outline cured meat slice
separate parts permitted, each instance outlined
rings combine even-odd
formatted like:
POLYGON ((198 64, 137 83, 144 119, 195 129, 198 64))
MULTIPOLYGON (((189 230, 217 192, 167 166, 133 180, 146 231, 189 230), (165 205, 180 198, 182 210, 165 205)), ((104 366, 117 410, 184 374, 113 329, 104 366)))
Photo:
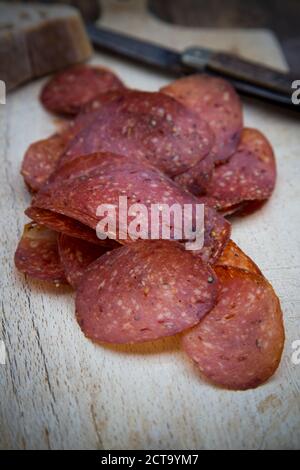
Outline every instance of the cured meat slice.
POLYGON ((222 253, 224 248, 228 242, 230 238, 231 232, 231 224, 220 214, 212 207, 210 205, 210 201, 206 197, 202 198, 198 198, 198 202, 205 205, 204 215, 205 217, 204 246, 200 252, 198 253, 205 262, 213 264, 219 257, 222 253))
POLYGON ((61 264, 58 252, 57 237, 57 233, 44 227, 38 225, 34 223, 25 225, 23 234, 16 251, 15 256, 15 264, 18 270, 28 275, 33 278, 52 282, 56 284, 67 283, 62 265, 61 264))
POLYGON ((42 103, 46 109, 57 114, 70 115, 76 115, 87 103, 98 95, 110 91, 125 88, 120 79, 113 73, 107 69, 101 67, 82 65, 77 65, 70 67, 56 75, 47 82, 42 91, 40 98, 42 103))
POLYGON ((77 288, 87 267, 94 261, 108 251, 106 244, 102 246, 93 244, 86 241, 75 238, 63 234, 59 234, 58 240, 59 256, 67 279, 71 286, 75 289, 77 288))
POLYGON ((258 274, 262 274, 258 267, 251 258, 244 253, 236 244, 233 240, 229 240, 221 255, 216 262, 216 266, 225 266, 242 269, 242 270, 247 271, 251 273, 258 274))
MULTIPOLYGON (((25 212, 26 215, 35 222, 57 232, 65 234, 75 238, 81 239, 94 244, 103 244, 104 242, 97 237, 96 232, 87 226, 81 223, 76 220, 58 213, 43 209, 33 207, 29 207, 25 212)), ((108 240, 106 243, 111 244, 115 243, 111 240, 108 240)))
POLYGON ((213 158, 211 153, 210 153, 197 164, 192 167, 185 172, 175 177, 174 180, 178 185, 187 190, 193 194, 197 196, 201 196, 206 194, 209 183, 212 177, 214 167, 214 163, 213 158))
POLYGON ((217 304, 197 326, 184 334, 182 345, 184 350, 195 362, 204 376, 217 385, 230 389, 243 390, 256 387, 268 380, 274 373, 279 365, 284 343, 284 330, 281 310, 279 301, 270 284, 261 276, 238 269, 225 267, 216 267, 215 270, 219 280, 220 288, 217 304))
POLYGON ((105 95, 97 101, 99 109, 94 112, 92 122, 81 131, 70 143, 61 163, 72 160, 77 157, 97 152, 110 152, 137 159, 145 158, 157 168, 172 177, 182 173, 202 160, 209 152, 212 145, 213 137, 208 125, 190 110, 174 99, 161 93, 133 91, 117 92, 105 95))
MULTIPOLYGON (((252 201, 244 201, 237 204, 224 209, 225 210, 219 210, 225 217, 246 217, 261 209, 267 201, 267 200, 256 201, 254 200, 252 201)), ((218 210, 218 205, 217 200, 215 200, 215 209, 218 210)))
MULTIPOLYGON (((153 203, 166 203, 170 205, 174 203, 196 203, 197 199, 180 188, 158 170, 148 164, 126 160, 112 154, 99 154, 99 165, 94 165, 95 155, 86 157, 86 161, 92 161, 92 172, 83 175, 79 172, 77 177, 69 173, 70 178, 66 179, 68 171, 62 170, 64 177, 60 178, 60 172, 55 175, 54 179, 42 188, 33 200, 33 206, 55 211, 80 221, 95 230, 98 220, 97 209, 100 204, 109 204, 118 206, 120 196, 125 195, 129 203, 143 203, 148 207, 153 203), (116 164, 114 169, 114 161, 116 164)), ((67 167, 71 169, 70 162, 67 167)), ((84 169, 84 173, 89 170, 84 169)))
POLYGON ((212 150, 212 154, 216 163, 222 162, 228 159, 235 151, 239 142, 243 124, 242 107, 239 97, 232 86, 228 82, 223 79, 202 74, 203 75, 193 75, 179 79, 166 86, 161 89, 162 92, 172 96, 197 113, 200 117, 208 123, 215 135, 215 142, 212 150))
MULTIPOLYGON (((79 159, 64 165, 39 192, 34 199, 32 204, 34 208, 44 209, 55 212, 76 220, 95 230, 101 218, 97 214, 98 206, 108 205, 115 208, 115 214, 116 224, 112 228, 111 235, 124 244, 131 242, 132 238, 121 235, 122 228, 119 224, 119 211, 120 197, 125 198, 128 207, 134 204, 143 204, 148 211, 143 219, 147 218, 148 230, 152 229, 150 216, 153 203, 160 206, 165 203, 169 208, 174 204, 178 204, 182 209, 186 203, 195 207, 203 201, 184 191, 170 179, 148 163, 134 162, 116 155, 108 154, 89 155, 84 159, 79 159), (72 177, 72 167, 74 167, 74 174, 72 177)), ((205 210, 205 244, 203 249, 200 253, 205 261, 214 260, 219 256, 230 237, 230 224, 212 208, 207 206, 205 210)), ((127 226, 133 220, 134 214, 127 216, 127 226)), ((171 217, 171 239, 174 232, 174 223, 171 217)), ((157 238, 161 238, 161 222, 158 228, 157 238)), ((144 237, 151 238, 151 233, 147 232, 144 237)))
POLYGON ((76 179, 83 181, 93 176, 100 175, 105 175, 120 169, 124 172, 127 171, 131 172, 133 168, 144 168, 145 165, 149 167, 147 160, 141 160, 141 165, 133 159, 126 159, 121 155, 112 154, 108 152, 103 153, 99 152, 85 156, 84 158, 79 157, 62 165, 53 173, 49 179, 49 183, 54 182, 76 179))
POLYGON ((228 162, 216 167, 211 180, 207 188, 207 195, 216 199, 219 209, 225 211, 231 208, 240 208, 240 203, 246 201, 259 201, 268 199, 272 195, 276 180, 276 165, 272 147, 264 135, 256 129, 244 129, 238 149, 228 162))
POLYGON ((139 241, 129 246, 123 247, 106 254, 97 260, 88 267, 77 291, 76 302, 76 316, 82 330, 87 337, 96 342, 121 343, 135 343, 153 340, 178 333, 196 324, 214 305, 217 293, 217 280, 212 269, 202 263, 201 259, 194 256, 183 248, 179 243, 167 241, 139 241))
POLYGON ((119 196, 126 195, 129 203, 145 203, 148 207, 152 203, 187 203, 198 202, 195 197, 183 191, 174 183, 158 170, 147 163, 136 162, 113 154, 100 153, 90 155, 83 159, 79 159, 68 163, 58 171, 36 196, 33 201, 33 206, 55 211, 76 219, 95 229, 98 221, 96 214, 99 204, 119 204, 119 196))
POLYGON ((36 142, 30 145, 26 152, 22 163, 21 172, 28 187, 33 192, 38 191, 56 169, 62 156, 68 145, 81 130, 90 124, 93 120, 93 112, 82 114, 75 119, 63 124, 61 127, 59 132, 45 139, 36 142))
POLYGON ((66 140, 62 134, 55 134, 48 138, 31 144, 25 154, 22 165, 21 172, 28 187, 33 191, 38 191, 54 170, 58 162, 66 147, 66 140))

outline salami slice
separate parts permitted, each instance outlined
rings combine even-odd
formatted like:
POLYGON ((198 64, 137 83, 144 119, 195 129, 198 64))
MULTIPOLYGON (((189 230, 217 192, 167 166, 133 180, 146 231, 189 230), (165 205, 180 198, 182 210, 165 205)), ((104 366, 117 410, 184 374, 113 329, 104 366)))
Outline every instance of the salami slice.
POLYGON ((242 108, 240 100, 237 94, 231 85, 226 81, 220 78, 204 75, 193 75, 179 79, 172 83, 161 89, 161 91, 175 98, 197 113, 203 119, 208 123, 215 135, 215 143, 212 150, 212 154, 216 163, 222 162, 228 159, 235 151, 239 142, 243 125, 242 108))
POLYGON ((93 113, 86 113, 76 119, 62 125, 59 132, 45 139, 36 142, 30 145, 24 156, 21 169, 21 173, 24 177, 24 181, 32 192, 38 191, 55 170, 63 154, 71 140, 86 126, 93 120, 93 113))
POLYGON ((219 206, 217 200, 215 200, 215 209, 222 213, 225 217, 246 217, 261 209, 267 201, 268 200, 254 201, 256 200, 250 201, 244 201, 232 206, 226 208, 222 210, 218 209, 219 206))
POLYGON ((38 191, 40 188, 48 178, 54 170, 60 157, 63 153, 66 147, 66 140, 62 134, 55 134, 54 135, 46 139, 31 144, 25 154, 21 170, 25 182, 32 191, 38 191))
POLYGON ((243 390, 256 387, 268 380, 274 373, 279 365, 284 343, 284 330, 281 310, 279 301, 270 284, 261 276, 238 269, 225 267, 215 268, 220 284, 219 300, 216 305, 210 312, 196 327, 184 334, 182 345, 187 354, 194 360, 203 375, 217 385, 230 389, 243 390))
POLYGON ((129 246, 123 247, 104 255, 89 266, 77 290, 76 305, 76 311, 77 319, 85 335, 95 342, 122 343, 136 343, 149 341, 175 334, 198 323, 201 318, 212 308, 215 302, 217 291, 217 281, 212 269, 204 265, 200 259, 193 256, 177 242, 163 241, 139 241, 129 246))
POLYGON ((222 253, 224 249, 230 238, 231 232, 231 224, 225 220, 223 216, 217 212, 214 208, 210 206, 210 201, 205 198, 199 198, 198 202, 205 205, 204 216, 205 214, 204 247, 200 250, 199 254, 204 261, 211 264, 215 263, 222 253))
POLYGON ((96 245, 80 239, 67 236, 68 235, 60 234, 58 240, 59 255, 67 280, 74 289, 77 289, 80 282, 87 267, 94 261, 108 251, 107 245, 96 245))
POLYGON ((152 164, 168 175, 172 177, 182 173, 202 160, 209 152, 212 146, 213 136, 205 121, 200 120, 198 116, 174 99, 161 93, 133 91, 117 92, 104 95, 99 102, 98 111, 94 112, 92 122, 87 126, 72 140, 61 162, 62 164, 79 156, 87 155, 96 152, 109 152, 137 159, 146 158, 152 164))
MULTIPOLYGON (((191 204, 193 208, 202 203, 198 198, 184 191, 170 179, 155 168, 146 163, 137 162, 110 154, 100 154, 98 155, 91 155, 67 164, 42 188, 33 200, 33 207, 55 212, 76 220, 95 230, 100 219, 97 215, 98 206, 105 206, 115 207, 115 213, 116 224, 112 224, 111 235, 123 244, 134 241, 132 237, 121 236, 121 227, 119 223, 119 211, 120 197, 125 198, 128 207, 134 204, 143 204, 148 211, 142 220, 146 219, 149 231, 141 237, 151 238, 151 215, 152 205, 162 206, 164 204, 170 207, 177 203, 183 209, 185 204, 191 204), (73 164, 75 169, 73 177, 71 171, 73 164)), ((219 256, 230 237, 230 224, 212 208, 207 206, 205 210, 205 244, 200 253, 205 261, 214 260, 219 256)), ((162 227, 161 222, 158 227, 157 237, 162 238, 162 227)), ((134 216, 129 214, 126 220, 129 228, 134 216)), ((170 221, 171 231, 170 236, 174 235, 174 225, 172 217, 170 221)))
MULTIPOLYGON (((101 245, 105 242, 100 240, 97 236, 95 231, 83 224, 74 219, 65 216, 56 212, 39 208, 29 207, 25 212, 26 215, 35 222, 59 233, 63 233, 72 237, 84 240, 91 243, 96 244, 101 244, 101 245)), ((112 245, 113 241, 110 240, 106 242, 112 245)))
POLYGON ((215 265, 218 266, 226 266, 241 269, 248 272, 261 275, 261 271, 251 258, 244 253, 236 244, 233 240, 229 240, 221 255, 218 259, 215 265))
POLYGON ((73 176, 72 174, 72 165, 69 161, 67 169, 61 168, 62 178, 59 171, 49 183, 42 188, 33 200, 33 206, 54 211, 78 220, 95 230, 98 220, 96 214, 99 204, 109 204, 118 206, 120 196, 125 195, 130 203, 143 203, 148 206, 152 203, 166 203, 171 205, 175 202, 182 203, 194 203, 198 200, 193 196, 185 192, 158 170, 147 163, 136 162, 116 155, 103 153, 99 155, 98 163, 94 165, 96 155, 90 155, 86 157, 86 163, 92 162, 91 173, 88 167, 83 170, 84 174, 77 170, 83 163, 79 161, 73 176))
POLYGON ((25 226, 23 235, 18 245, 15 255, 15 264, 18 270, 28 275, 33 278, 51 282, 57 285, 67 283, 58 253, 57 236, 55 232, 31 222, 25 226))
POLYGON ((276 165, 272 147, 264 135, 256 129, 244 129, 242 135, 241 141, 237 151, 228 162, 216 167, 207 189, 207 195, 217 200, 219 209, 225 211, 236 206, 239 210, 241 202, 248 201, 259 201, 268 199, 272 195, 276 180, 276 165))
POLYGON ((120 168, 122 172, 128 171, 129 173, 134 168, 144 168, 145 164, 148 168, 149 164, 146 160, 140 159, 141 165, 131 159, 126 159, 121 155, 112 154, 108 152, 103 153, 100 152, 88 155, 83 158, 79 157, 66 163, 58 168, 56 170, 49 179, 49 183, 55 181, 55 183, 62 181, 79 179, 83 181, 93 176, 100 175, 105 175, 115 171, 120 168))
POLYGON ((125 88, 120 79, 113 73, 107 69, 101 67, 82 65, 77 65, 71 67, 56 75, 45 85, 41 93, 40 99, 45 108, 51 112, 64 115, 77 115, 83 107, 91 100, 97 97, 97 95, 110 91, 125 88))
POLYGON ((214 166, 214 161, 211 153, 210 153, 197 164, 192 167, 185 172, 175 177, 174 180, 178 185, 187 190, 193 194, 197 196, 201 196, 206 194, 209 183, 212 177, 214 166))

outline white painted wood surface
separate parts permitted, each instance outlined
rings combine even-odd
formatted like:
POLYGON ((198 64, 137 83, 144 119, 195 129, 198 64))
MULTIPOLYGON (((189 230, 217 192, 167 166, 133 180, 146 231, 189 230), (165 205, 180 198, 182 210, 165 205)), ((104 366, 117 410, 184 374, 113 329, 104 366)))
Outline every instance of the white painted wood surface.
MULTIPOLYGON (((5 341, 7 356, 6 366, 0 366, 0 447, 23 449, 140 449, 289 448, 300 448, 300 366, 291 364, 292 341, 300 338, 299 314, 300 300, 299 220, 300 176, 299 121, 283 113, 276 112, 264 105, 245 102, 245 123, 264 131, 274 145, 278 164, 278 185, 270 202, 259 212, 245 219, 234 221, 233 238, 258 264, 274 286, 280 297, 284 313, 287 338, 283 360, 275 377, 267 384, 253 391, 231 392, 217 389, 203 382, 192 365, 178 349, 178 338, 137 346, 97 347, 84 338, 74 318, 73 294, 69 289, 47 287, 42 283, 27 280, 14 269, 13 254, 25 220, 23 212, 30 200, 19 172, 21 159, 26 148, 31 142, 48 135, 54 127, 53 119, 39 106, 38 97, 42 80, 28 85, 8 96, 7 104, 0 106, 0 123, 1 293, 1 323, 0 338, 5 341)), ((285 63, 275 38, 267 31, 226 31, 198 30, 166 25, 149 16, 145 17, 141 1, 137 10, 129 10, 137 5, 135 1, 126 2, 106 1, 102 23, 179 48, 193 44, 197 44, 241 52, 246 56, 283 68, 285 63)), ((168 81, 166 77, 131 64, 97 53, 93 62, 111 66, 129 85, 144 89, 154 90, 168 81)))

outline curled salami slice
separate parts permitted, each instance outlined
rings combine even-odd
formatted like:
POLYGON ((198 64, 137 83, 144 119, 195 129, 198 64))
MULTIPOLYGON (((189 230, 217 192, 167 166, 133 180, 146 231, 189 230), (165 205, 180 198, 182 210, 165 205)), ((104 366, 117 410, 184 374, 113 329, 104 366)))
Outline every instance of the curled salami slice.
POLYGON ((279 365, 284 343, 284 330, 281 310, 279 301, 270 284, 261 276, 238 269, 225 267, 215 268, 220 284, 220 290, 217 304, 210 312, 196 327, 184 334, 182 346, 185 351, 196 363, 203 375, 217 385, 230 389, 243 390, 256 387, 268 380, 274 373, 279 365))
MULTIPOLYGON (((99 206, 115 207, 115 213, 116 224, 112 224, 111 235, 123 244, 131 242, 133 237, 121 237, 121 227, 119 223, 119 211, 120 197, 126 200, 127 207, 137 204, 143 204, 147 210, 146 215, 142 215, 143 219, 147 218, 147 229, 151 230, 151 221, 150 217, 153 203, 160 206, 164 204, 170 208, 173 204, 178 204, 182 209, 186 203, 195 208, 197 203, 202 205, 202 201, 187 192, 183 191, 179 186, 157 169, 146 163, 137 162, 111 154, 96 154, 66 164, 37 194, 32 203, 34 208, 43 209, 55 212, 76 220, 95 230, 100 219, 97 213, 99 206), (74 167, 74 174, 72 177, 72 167, 74 167)), ((200 253, 205 261, 214 260, 219 256, 230 236, 230 224, 212 208, 207 206, 205 210, 205 227, 204 247, 200 253)), ((128 227, 135 215, 126 217, 128 227)), ((159 221, 157 238, 161 238, 161 225, 159 221)), ((171 218, 171 239, 174 232, 174 224, 171 218)), ((151 238, 151 234, 147 232, 143 238, 151 238)))
POLYGON ((193 194, 197 196, 201 196, 206 194, 208 186, 212 176, 214 167, 214 163, 213 158, 211 153, 210 153, 197 164, 192 167, 185 172, 175 177, 174 180, 178 185, 187 190, 193 194))
POLYGON ((242 108, 240 100, 237 94, 231 85, 226 81, 220 78, 204 75, 193 75, 179 79, 172 83, 161 89, 162 92, 174 97, 198 114, 203 119, 208 123, 215 135, 215 143, 213 147, 212 152, 215 162, 219 163, 228 159, 236 150, 240 137, 243 125, 242 108))
POLYGON ((197 199, 189 193, 185 192, 172 181, 158 170, 147 163, 137 162, 112 154, 91 154, 83 159, 70 162, 60 169, 50 182, 42 188, 33 200, 33 206, 54 211, 80 221, 94 230, 99 219, 96 214, 98 206, 102 204, 116 205, 118 211, 119 196, 126 196, 128 204, 143 203, 148 207, 152 204, 166 204, 170 206, 176 202, 180 204, 189 203, 198 203, 197 199), (74 175, 71 171, 74 166, 74 175))
POLYGON ((229 267, 238 268, 251 273, 258 274, 262 274, 258 267, 251 258, 244 253, 236 244, 233 240, 229 240, 221 255, 215 264, 217 266, 225 266, 229 267))
POLYGON ((101 67, 82 65, 77 65, 71 67, 56 75, 45 85, 41 93, 41 101, 47 110, 58 114, 69 115, 77 115, 83 107, 91 100, 97 97, 97 95, 110 91, 125 88, 120 79, 113 73, 107 69, 101 67))
POLYGON ((124 343, 135 343, 153 340, 175 334, 198 323, 201 318, 214 306, 217 292, 217 281, 212 269, 204 265, 200 259, 193 256, 177 242, 163 241, 140 241, 131 245, 109 252, 91 264, 85 272, 84 277, 77 290, 76 305, 76 311, 77 319, 85 335, 95 342, 124 343))
POLYGON ((204 216, 205 214, 204 247, 200 250, 199 254, 204 261, 213 264, 219 258, 223 251, 230 238, 231 232, 231 224, 225 220, 223 216, 217 212, 214 208, 210 206, 210 201, 205 198, 199 198, 198 202, 205 205, 204 216))
POLYGON ((60 132, 53 135, 45 139, 36 142, 30 145, 24 156, 21 169, 21 173, 23 176, 25 182, 31 191, 38 191, 55 170, 63 154, 71 140, 86 126, 91 122, 93 118, 92 113, 87 113, 61 126, 60 132))
POLYGON ((87 155, 96 152, 110 152, 137 159, 145 158, 157 168, 172 177, 182 173, 202 160, 209 152, 212 146, 213 136, 205 121, 200 120, 198 116, 174 99, 161 93, 133 91, 117 92, 105 95, 96 103, 99 103, 98 110, 94 112, 92 122, 87 126, 73 139, 63 157, 61 163, 71 160, 79 156, 87 155))
POLYGON ((66 147, 66 140, 62 134, 55 134, 54 135, 46 139, 31 144, 25 154, 22 165, 21 172, 25 182, 32 191, 38 191, 40 188, 48 178, 54 170, 60 157, 63 153, 66 147))
MULTIPOLYGON (((126 159, 121 155, 112 154, 108 152, 103 153, 99 152, 85 156, 85 158, 79 157, 62 165, 53 173, 49 179, 49 184, 53 181, 57 182, 59 181, 77 179, 79 178, 83 181, 94 175, 104 175, 117 170, 119 166, 123 171, 132 171, 134 164, 134 168, 138 168, 141 166, 136 162, 133 163, 132 159, 126 159)), ((143 169, 144 165, 149 166, 148 162, 145 160, 141 160, 143 169)))
POLYGON ((259 201, 268 199, 272 195, 276 180, 276 164, 272 148, 265 136, 257 130, 253 129, 244 129, 241 140, 237 152, 232 156, 228 162, 216 167, 207 189, 207 195, 217 200, 219 209, 225 211, 234 207, 240 209, 240 202, 249 201, 259 201))
POLYGON ((33 278, 51 282, 56 284, 67 283, 58 253, 57 236, 55 232, 31 222, 30 224, 25 225, 23 234, 16 251, 15 256, 15 264, 18 270, 28 275, 33 278))
MULTIPOLYGON (((97 236, 95 231, 83 224, 74 219, 52 211, 33 207, 29 207, 25 212, 26 215, 35 222, 59 233, 63 233, 72 237, 84 240, 91 243, 96 244, 103 244, 104 242, 99 240, 97 236)), ((111 244, 114 242, 111 240, 107 242, 111 244)))
POLYGON ((58 244, 60 259, 67 279, 71 286, 75 289, 77 288, 87 267, 94 261, 108 251, 107 246, 96 245, 80 239, 67 236, 68 235, 60 234, 58 238, 58 244))

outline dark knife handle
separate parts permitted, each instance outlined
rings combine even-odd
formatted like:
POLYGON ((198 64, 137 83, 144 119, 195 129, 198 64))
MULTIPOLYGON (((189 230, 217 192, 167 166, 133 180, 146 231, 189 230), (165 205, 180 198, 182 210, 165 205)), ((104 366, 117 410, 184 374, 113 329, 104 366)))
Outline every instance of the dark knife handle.
POLYGON ((207 65, 208 68, 220 74, 229 76, 238 80, 240 80, 290 96, 292 92, 292 82, 296 79, 289 74, 281 72, 273 68, 267 67, 255 62, 251 62, 230 54, 219 52, 212 55, 207 65))
POLYGON ((194 47, 186 50, 182 55, 183 61, 186 65, 199 68, 202 70, 209 70, 225 77, 231 78, 239 81, 243 81, 249 84, 274 91, 291 97, 292 89, 292 82, 296 79, 290 74, 281 72, 273 68, 265 66, 259 63, 247 60, 231 54, 222 52, 216 52, 201 48, 194 47))

